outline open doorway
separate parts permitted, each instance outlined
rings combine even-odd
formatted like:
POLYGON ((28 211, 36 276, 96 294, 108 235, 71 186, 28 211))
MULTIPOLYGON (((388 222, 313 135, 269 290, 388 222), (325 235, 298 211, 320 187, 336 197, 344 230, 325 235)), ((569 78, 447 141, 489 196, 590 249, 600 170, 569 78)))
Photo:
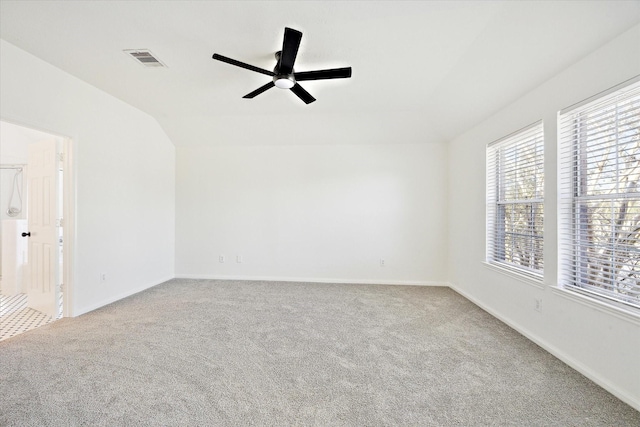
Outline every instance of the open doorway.
POLYGON ((69 240, 71 228, 67 218, 72 214, 69 199, 71 141, 66 138, 0 120, 0 341, 69 315, 70 292, 69 279, 69 240))

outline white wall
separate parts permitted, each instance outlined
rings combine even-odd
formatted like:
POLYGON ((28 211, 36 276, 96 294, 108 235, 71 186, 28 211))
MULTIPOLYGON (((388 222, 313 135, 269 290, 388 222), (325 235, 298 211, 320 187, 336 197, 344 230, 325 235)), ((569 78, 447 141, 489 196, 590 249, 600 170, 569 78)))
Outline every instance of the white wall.
POLYGON ((449 149, 449 200, 450 212, 449 247, 449 277, 454 288, 511 325, 636 408, 640 410, 640 373, 638 362, 640 354, 640 318, 603 309, 555 288, 557 284, 557 175, 556 115, 559 110, 640 74, 640 25, 632 29, 593 53, 452 142, 449 149), (485 257, 485 146, 489 143, 539 119, 545 119, 545 264, 544 287, 517 280, 482 264, 485 257), (542 312, 533 311, 535 298, 543 299, 542 312))
POLYGON ((0 41, 0 111, 1 119, 72 138, 76 184, 76 231, 72 314, 77 315, 174 277, 174 249, 175 149, 155 120, 146 114, 23 51, 4 41, 0 41), (98 279, 101 272, 107 273, 107 281, 101 284, 98 279))
POLYGON ((32 130, 6 122, 0 122, 0 164, 27 164, 27 145, 31 143, 47 137, 47 134, 32 130))
MULTIPOLYGON (((26 198, 22 196, 22 204, 19 196, 23 195, 24 182, 26 182, 26 173, 22 173, 17 176, 17 187, 20 191, 19 195, 14 182, 14 178, 18 171, 15 169, 0 169, 0 220, 11 219, 21 219, 26 218, 26 198), (13 189, 12 206, 25 208, 16 217, 10 217, 7 212, 9 201, 13 189)), ((27 146, 32 140, 27 136, 18 131, 22 128, 5 122, 0 122, 0 165, 27 165, 27 146)))
POLYGON ((176 273, 183 277, 214 277, 348 282, 411 283, 446 283, 446 144, 350 145, 326 144, 306 146, 201 147, 177 149, 176 248, 176 273), (227 256, 225 264, 217 261, 220 254, 227 256), (236 263, 237 254, 243 257, 243 263, 236 263), (385 267, 380 266, 380 258, 385 259, 385 267))

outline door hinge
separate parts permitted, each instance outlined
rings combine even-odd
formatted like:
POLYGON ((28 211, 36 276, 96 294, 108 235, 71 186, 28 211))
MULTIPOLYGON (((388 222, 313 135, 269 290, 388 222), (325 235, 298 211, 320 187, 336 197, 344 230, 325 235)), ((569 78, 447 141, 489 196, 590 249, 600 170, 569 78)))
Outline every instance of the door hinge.
POLYGON ((58 153, 58 160, 61 162, 65 161, 64 160, 64 153, 58 153))

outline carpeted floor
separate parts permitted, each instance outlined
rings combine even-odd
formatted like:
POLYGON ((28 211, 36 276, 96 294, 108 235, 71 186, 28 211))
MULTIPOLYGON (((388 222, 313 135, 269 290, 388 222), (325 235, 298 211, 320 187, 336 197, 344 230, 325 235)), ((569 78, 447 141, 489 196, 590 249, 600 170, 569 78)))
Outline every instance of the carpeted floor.
POLYGON ((639 413, 448 288, 195 280, 173 280, 78 318, 61 320, 0 343, 0 426, 149 426, 163 425, 205 426, 248 425, 387 426, 391 425, 448 426, 506 425, 527 426, 640 426, 639 413))

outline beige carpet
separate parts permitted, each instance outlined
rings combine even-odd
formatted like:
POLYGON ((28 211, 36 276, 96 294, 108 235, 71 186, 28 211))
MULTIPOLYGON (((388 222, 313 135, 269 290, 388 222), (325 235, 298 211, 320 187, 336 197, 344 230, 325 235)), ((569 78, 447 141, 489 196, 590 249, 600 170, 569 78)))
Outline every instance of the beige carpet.
POLYGON ((640 426, 640 414, 508 327, 447 288, 194 280, 174 280, 80 317, 58 321, 0 343, 0 425, 5 426, 203 426, 248 425, 387 426, 391 425, 442 426, 511 425, 523 426, 640 426))

